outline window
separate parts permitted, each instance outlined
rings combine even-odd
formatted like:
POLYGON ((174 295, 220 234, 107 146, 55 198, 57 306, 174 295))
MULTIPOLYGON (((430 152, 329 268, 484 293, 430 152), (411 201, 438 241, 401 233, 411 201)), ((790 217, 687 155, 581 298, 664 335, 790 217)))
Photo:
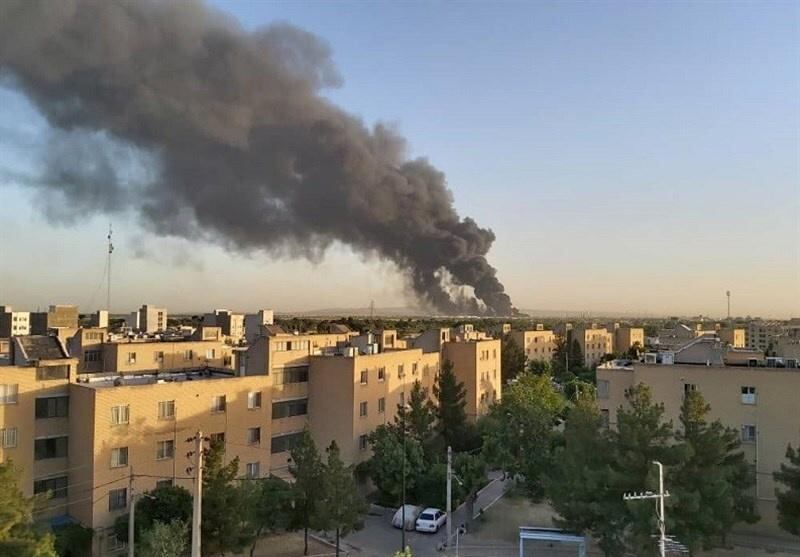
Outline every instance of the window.
POLYGON ((398 379, 400 379, 404 377, 404 366, 403 364, 399 364, 397 368, 397 373, 398 379))
POLYGON ((250 479, 255 479, 260 477, 260 463, 258 462, 246 463, 246 477, 250 479))
POLYGON ((4 405, 7 404, 16 404, 18 400, 18 384, 5 384, 0 386, 0 404, 4 405))
POLYGON ((260 409, 262 405, 262 392, 249 392, 248 395, 248 409, 260 409))
POLYGON ((756 404, 756 388, 753 386, 741 386, 741 400, 742 404, 752 405, 756 404))
POLYGON ((597 395, 598 399, 608 399, 609 397, 610 384, 608 380, 603 380, 597 379, 597 395))
POLYGON ((61 476, 57 477, 34 481, 34 495, 43 494, 47 494, 47 499, 67 498, 68 480, 67 476, 61 476))
POLYGON ((610 420, 610 413, 608 409, 601 409, 601 416, 602 426, 607 429, 609 428, 610 420))
POLYGON ((226 410, 226 396, 224 395, 213 396, 211 410, 212 413, 224 413, 226 410))
POLYGON ((184 360, 187 361, 191 361, 193 357, 193 350, 185 350, 184 353, 184 360))
POLYGON ((697 390, 697 386, 695 384, 685 383, 684 386, 684 395, 697 390))
POLYGON ((368 448, 368 436, 366 435, 360 435, 359 438, 359 450, 364 451, 368 448))
POLYGON ((308 382, 308 366, 300 366, 298 367, 284 368, 282 369, 274 370, 273 375, 273 385, 278 385, 308 382))
POLYGON ((46 366, 37 368, 36 373, 36 380, 48 380, 67 379, 69 375, 69 365, 57 365, 55 366, 46 366))
POLYGON ((7 428, 0 429, 0 440, 2 444, 2 448, 15 448, 17 445, 17 430, 16 426, 7 428))
POLYGON ((107 536, 106 548, 109 553, 120 551, 126 547, 126 544, 119 539, 115 534, 111 533, 107 536))
POLYGON ((493 359, 497 360, 497 350, 495 349, 493 349, 493 359))
POLYGON ((173 486, 173 480, 171 479, 162 479, 156 481, 156 489, 164 488, 168 488, 173 486))
POLYGON ((300 432, 287 434, 272 437, 271 444, 271 453, 275 454, 291 450, 299 441, 303 434, 301 431, 300 432))
POLYGON ((101 351, 97 350, 87 350, 84 354, 84 362, 86 363, 93 362, 97 362, 101 361, 102 357, 101 351))
POLYGON ((361 401, 359 407, 359 413, 360 417, 366 417, 367 413, 368 405, 366 401, 361 401))
POLYGON ((68 456, 68 436, 62 436, 60 437, 55 437, 39 439, 35 439, 34 450, 35 460, 40 460, 56 458, 63 458, 68 456))
POLYGON ((402 406, 406 405, 405 404, 405 393, 403 392, 401 392, 399 398, 400 402, 398 403, 402 406))
POLYGON ((749 425, 747 424, 742 426, 742 441, 748 443, 753 443, 756 441, 757 431, 755 425, 749 425))
POLYGON ((379 369, 378 367, 377 375, 378 381, 384 381, 385 379, 385 367, 380 367, 379 369))
POLYGON ((167 401, 160 401, 158 404, 158 418, 161 420, 171 420, 175 418, 175 400, 169 400, 167 401))
POLYGON ((129 409, 129 405, 121 405, 117 406, 113 406, 111 409, 111 421, 112 425, 123 425, 129 423, 130 414, 129 409))
POLYGON ((112 448, 111 453, 111 458, 110 467, 113 468, 123 467, 128 465, 128 447, 119 447, 117 448, 112 448))
POLYGON ((211 445, 217 445, 222 446, 225 442, 225 432, 219 432, 217 433, 212 433, 209 437, 211 445))
POLYGON ((127 363, 128 365, 132 365, 136 363, 136 352, 128 352, 127 355, 127 363))
POLYGON ((109 491, 109 503, 108 510, 113 511, 125 509, 127 505, 127 488, 120 488, 118 489, 114 489, 109 491))
POLYGON ((385 411, 385 398, 381 397, 378 401, 378 413, 384 413, 385 411))
POLYGON ((297 416, 306 415, 308 402, 307 399, 298 399, 294 400, 290 400, 274 402, 272 405, 272 419, 279 419, 297 416))
POLYGON ((363 385, 367 385, 368 381, 368 371, 363 369, 360 373, 360 384, 363 385))
POLYGON ((157 449, 156 458, 157 460, 170 459, 174 457, 174 440, 164 440, 157 442, 157 449))
POLYGON ((164 352, 162 351, 155 351, 153 355, 154 363, 163 363, 164 359, 164 352))
POLYGON ((206 354, 205 356, 207 360, 215 359, 216 355, 215 349, 208 349, 206 350, 206 354))
POLYGON ((255 445, 260 444, 261 438, 261 427, 255 427, 253 428, 248 428, 247 433, 247 441, 249 445, 255 445))
POLYGON ((418 369, 418 364, 416 363, 412 363, 412 375, 415 376, 417 375, 418 369))
POLYGON ((58 397, 37 398, 35 402, 35 415, 36 419, 60 418, 68 417, 69 411, 69 396, 60 396, 58 397))

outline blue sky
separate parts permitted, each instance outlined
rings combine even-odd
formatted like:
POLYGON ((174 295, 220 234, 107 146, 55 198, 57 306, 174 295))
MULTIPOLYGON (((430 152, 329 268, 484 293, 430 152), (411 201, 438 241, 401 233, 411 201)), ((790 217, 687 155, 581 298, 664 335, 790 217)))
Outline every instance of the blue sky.
MULTIPOLYGON (((345 83, 326 95, 370 124, 381 120, 395 125, 409 140, 409 156, 425 156, 446 172, 460 212, 493 229, 498 238, 489 256, 517 307, 554 310, 646 312, 656 314, 724 314, 726 289, 732 290, 734 314, 800 316, 800 4, 793 2, 607 2, 399 2, 213 2, 251 31, 274 20, 289 21, 326 39, 345 83)), ((345 247, 335 247, 321 264, 234 255, 215 247, 149 236, 132 222, 117 222, 113 310, 122 311, 147 300, 183 311, 217 306, 250 309, 263 306, 284 310, 367 305, 372 298, 380 306, 405 304, 406 290, 391 265, 365 260, 345 247)), ((16 186, 8 171, 33 171, 45 126, 35 110, 16 93, 0 89, 0 166, 4 171, 0 217, 8 222, 0 260, 0 301, 24 308, 59 301, 98 305, 104 297, 94 294, 103 271, 106 217, 91 214, 73 226, 49 226, 35 194, 16 186)))

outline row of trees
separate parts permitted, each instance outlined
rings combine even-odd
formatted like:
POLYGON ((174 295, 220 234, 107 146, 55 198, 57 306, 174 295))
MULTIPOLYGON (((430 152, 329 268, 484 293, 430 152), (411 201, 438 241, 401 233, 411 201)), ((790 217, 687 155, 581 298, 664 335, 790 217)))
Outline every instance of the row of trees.
MULTIPOLYGON (((273 476, 261 479, 240 479, 238 457, 225 463, 223 445, 215 443, 206 451, 203 483, 202 554, 211 556, 239 553, 248 549, 252 557, 259 538, 282 531, 303 529, 305 538, 305 554, 308 553, 308 529, 333 531, 336 535, 337 555, 340 536, 360 526, 360 516, 366 508, 357 490, 352 469, 344 465, 335 441, 326 449, 325 459, 321 456, 310 434, 307 430, 292 450, 289 471, 294 481, 290 483, 273 476)), ((189 526, 192 513, 192 496, 188 490, 177 486, 159 487, 139 498, 136 504, 136 530, 138 554, 148 557, 179 557, 185 552, 190 540, 189 526)), ((127 541, 127 515, 117 520, 115 532, 120 540, 127 541)))

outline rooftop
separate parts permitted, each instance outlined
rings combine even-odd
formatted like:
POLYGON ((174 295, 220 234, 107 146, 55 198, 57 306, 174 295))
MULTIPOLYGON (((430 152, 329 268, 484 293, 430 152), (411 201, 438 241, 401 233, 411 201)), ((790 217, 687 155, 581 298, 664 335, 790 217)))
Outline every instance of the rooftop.
POLYGON ((231 371, 221 368, 199 368, 170 372, 131 374, 110 374, 106 375, 96 374, 86 374, 78 377, 78 385, 96 389, 119 387, 195 381, 204 381, 239 377, 231 371))
POLYGON ((27 335, 15 337, 23 353, 24 359, 29 360, 42 360, 61 359, 70 358, 63 345, 57 337, 41 335, 27 335))

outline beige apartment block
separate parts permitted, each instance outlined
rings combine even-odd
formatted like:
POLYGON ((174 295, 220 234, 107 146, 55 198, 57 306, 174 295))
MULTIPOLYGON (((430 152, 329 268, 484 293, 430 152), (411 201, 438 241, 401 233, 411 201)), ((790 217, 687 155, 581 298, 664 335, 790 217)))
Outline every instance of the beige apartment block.
POLYGON ((442 362, 448 360, 452 362, 454 371, 458 380, 464 383, 466 390, 466 413, 471 419, 475 419, 486 414, 491 404, 501 398, 501 341, 496 339, 476 340, 444 343, 442 351, 442 362))
POLYGON ((146 333, 152 333, 166 330, 168 323, 168 316, 166 308, 161 308, 148 304, 144 304, 138 311, 138 326, 134 328, 146 333))
POLYGON ((77 330, 75 334, 67 341, 67 345, 70 355, 74 357, 78 360, 78 373, 95 373, 104 371, 104 354, 103 345, 108 342, 109 334, 107 328, 91 327, 86 327, 77 330))
POLYGON ((236 343, 245 337, 245 318, 244 314, 235 313, 225 309, 216 309, 213 313, 205 314, 202 324, 206 327, 219 327, 224 335, 236 343))
POLYGON ((75 330, 78 328, 78 320, 79 316, 77 306, 73 305, 51 305, 47 312, 32 312, 30 315, 30 334, 35 335, 46 335, 50 329, 59 329, 61 328, 75 330))
POLYGON ((595 323, 590 326, 586 326, 574 327, 571 332, 571 338, 577 340, 584 355, 584 365, 588 367, 596 365, 605 355, 614 353, 614 334, 603 327, 598 327, 595 323))
POLYGON ((556 340, 555 333, 551 330, 545 330, 543 325, 537 325, 536 330, 515 331, 513 330, 509 333, 518 346, 524 351, 526 358, 530 361, 551 361, 556 345, 556 340))
POLYGON ((9 338, 13 336, 30 335, 30 312, 13 311, 12 306, 0 306, 0 338, 9 338))
POLYGON ((627 353, 630 349, 636 345, 641 349, 645 347, 644 328, 636 327, 614 323, 606 328, 613 336, 613 344, 611 352, 615 354, 622 354, 627 353))
MULTIPOLYGON (((767 534, 782 535, 777 526, 774 494, 776 486, 771 475, 783 461, 787 445, 800 446, 800 407, 797 403, 800 390, 800 374, 797 369, 770 367, 748 367, 754 364, 748 361, 745 365, 679 365, 635 364, 631 367, 621 368, 611 365, 599 367, 597 371, 598 402, 601 410, 611 427, 615 427, 617 409, 625 404, 624 391, 636 384, 643 383, 651 387, 654 400, 665 405, 665 419, 679 425, 680 408, 685 391, 699 390, 711 407, 711 417, 740 432, 743 450, 748 460, 756 465, 756 486, 754 490, 762 519, 758 524, 742 529, 753 529, 767 534)), ((761 360, 756 366, 765 366, 769 361, 761 360)))
POLYGON ((746 330, 743 328, 722 328, 716 332, 721 340, 735 348, 746 348, 746 330))
POLYGON ((309 427, 320 450, 335 440, 341 449, 343 458, 347 464, 356 464, 372 456, 366 438, 380 425, 393 422, 399 405, 404 404, 413 385, 418 380, 432 397, 432 388, 439 371, 439 353, 425 353, 420 349, 405 349, 365 355, 355 354, 350 356, 324 355, 311 357, 308 388, 309 410, 309 427))
MULTIPOLYGON (((105 342, 100 345, 102 349, 102 371, 121 374, 197 368, 202 366, 233 369, 232 348, 221 341, 166 341, 147 339, 131 339, 121 341, 105 342)), ((83 357, 85 361, 88 352, 84 352, 83 357)))

